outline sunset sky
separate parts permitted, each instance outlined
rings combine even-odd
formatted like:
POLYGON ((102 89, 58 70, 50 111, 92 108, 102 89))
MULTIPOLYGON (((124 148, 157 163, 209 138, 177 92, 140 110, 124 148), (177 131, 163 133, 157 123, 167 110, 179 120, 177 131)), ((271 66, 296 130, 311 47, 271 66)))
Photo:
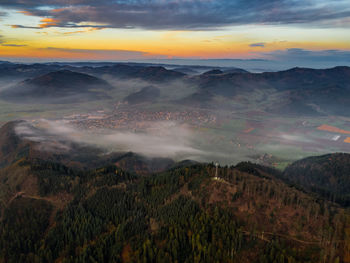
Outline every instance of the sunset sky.
POLYGON ((14 61, 39 61, 90 60, 104 61, 162 59, 261 59, 283 61, 293 60, 297 61, 330 62, 335 65, 350 64, 350 0, 344 0, 135 0, 0 0, 0 59, 14 61))

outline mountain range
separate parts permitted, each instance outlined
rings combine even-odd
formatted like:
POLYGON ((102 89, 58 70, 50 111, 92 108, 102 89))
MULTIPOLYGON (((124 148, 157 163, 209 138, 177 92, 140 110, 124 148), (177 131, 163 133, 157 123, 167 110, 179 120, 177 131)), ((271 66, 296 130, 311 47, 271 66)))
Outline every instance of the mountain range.
POLYGON ((332 114, 347 116, 349 111, 350 99, 349 93, 350 87, 350 67, 337 67, 330 69, 317 69, 295 68, 286 71, 259 73, 245 73, 239 74, 235 73, 223 74, 203 74, 194 78, 199 84, 199 91, 191 98, 195 100, 213 100, 217 95, 232 99, 246 93, 249 99, 249 93, 253 94, 255 90, 267 91, 269 95, 278 94, 280 99, 276 105, 269 105, 267 110, 271 112, 280 112, 288 114, 302 114, 309 115, 332 114))
MULTIPOLYGON (((1 91, 1 97, 14 101, 28 101, 50 99, 60 102, 70 103, 110 98, 106 91, 113 90, 118 94, 119 84, 113 84, 115 80, 139 80, 145 83, 144 88, 152 85, 166 86, 173 82, 183 83, 182 86, 194 89, 193 93, 175 101, 166 101, 166 103, 174 103, 190 105, 200 105, 200 107, 210 108, 217 107, 216 98, 224 98, 226 102, 222 106, 228 109, 237 107, 232 103, 246 101, 256 101, 256 93, 265 93, 261 100, 261 110, 271 113, 277 113, 287 115, 307 115, 312 116, 333 115, 348 116, 350 111, 350 98, 349 94, 350 88, 350 67, 338 67, 327 69, 294 68, 289 70, 277 72, 251 73, 238 69, 214 69, 201 74, 189 75, 159 66, 148 66, 121 64, 115 64, 92 67, 87 65, 79 67, 63 64, 38 64, 28 65, 4 63, 0 65, 0 80, 5 81, 7 77, 14 76, 26 79, 1 91), (278 101, 270 101, 269 98, 278 98, 278 101)), ((147 88, 143 92, 149 93, 147 88)), ((127 95, 133 96, 132 92, 127 95)), ((130 98, 125 98, 126 102, 130 98)))

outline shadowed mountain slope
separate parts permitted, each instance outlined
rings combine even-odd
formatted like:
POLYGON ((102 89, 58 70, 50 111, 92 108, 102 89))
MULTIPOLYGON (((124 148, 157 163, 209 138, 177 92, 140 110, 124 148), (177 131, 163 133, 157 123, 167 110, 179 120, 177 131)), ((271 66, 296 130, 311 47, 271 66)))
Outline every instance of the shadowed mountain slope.
POLYGON ((325 198, 339 203, 348 206, 350 205, 350 154, 340 153, 331 154, 303 159, 296 162, 287 167, 284 173, 284 177, 291 182, 301 186, 305 189, 319 194, 325 198))
POLYGON ((60 71, 52 72, 35 78, 26 80, 13 87, 11 87, 1 92, 1 96, 10 100, 17 101, 36 101, 46 103, 54 102, 61 103, 66 103, 74 101, 85 101, 105 98, 109 97, 102 91, 111 90, 113 88, 105 81, 89 75, 81 73, 73 72, 69 70, 62 70, 60 71))
POLYGON ((131 94, 127 96, 124 100, 126 102, 128 102, 128 104, 132 104, 149 103, 155 102, 160 96, 160 89, 156 87, 150 86, 143 88, 139 91, 131 94))

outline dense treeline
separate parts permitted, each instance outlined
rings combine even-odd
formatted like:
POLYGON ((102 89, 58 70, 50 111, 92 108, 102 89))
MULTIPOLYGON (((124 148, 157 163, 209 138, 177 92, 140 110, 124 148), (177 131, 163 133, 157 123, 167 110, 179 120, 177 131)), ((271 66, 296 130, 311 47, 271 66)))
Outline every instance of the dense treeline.
POLYGON ((224 262, 274 262, 278 263, 315 262, 350 262, 350 217, 345 210, 327 201, 319 199, 286 184, 282 181, 283 177, 277 171, 243 162, 236 167, 222 167, 218 169, 218 178, 214 178, 216 167, 212 164, 205 165, 197 164, 187 167, 178 167, 162 173, 148 176, 138 176, 123 171, 112 165, 88 171, 75 170, 58 163, 38 160, 28 162, 30 170, 37 178, 38 192, 36 199, 23 196, 19 196, 10 202, 4 213, 0 227, 0 262, 18 262, 19 256, 22 262, 224 262), (63 206, 55 207, 55 196, 64 194, 72 196, 63 206))
POLYGON ((32 252, 36 251, 40 246, 40 241, 49 224, 49 217, 52 211, 52 206, 48 201, 17 197, 4 212, 4 216, 0 224, 0 246, 3 258, 5 262, 20 262, 33 261, 33 256, 32 252))
POLYGON ((298 161, 287 167, 284 173, 284 177, 294 183, 301 186, 309 191, 317 193, 328 200, 336 202, 344 206, 350 206, 350 154, 340 153, 335 154, 331 154, 315 157, 311 157, 298 161))

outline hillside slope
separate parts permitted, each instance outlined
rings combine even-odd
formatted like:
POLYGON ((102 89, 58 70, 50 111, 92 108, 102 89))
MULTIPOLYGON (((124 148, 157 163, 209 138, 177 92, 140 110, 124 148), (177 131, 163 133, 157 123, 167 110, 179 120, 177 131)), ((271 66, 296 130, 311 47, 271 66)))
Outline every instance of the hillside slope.
POLYGON ((76 102, 108 98, 104 91, 112 89, 112 87, 105 81, 89 75, 68 70, 60 70, 26 80, 1 92, 1 96, 7 99, 18 102, 30 102, 35 101, 49 103, 68 103, 74 101, 76 102))
POLYGON ((143 103, 152 103, 156 101, 160 96, 160 89, 156 87, 150 86, 149 86, 142 88, 140 91, 133 93, 124 98, 124 101, 131 105, 143 103))
MULTIPOLYGON (((329 191, 336 191, 337 197, 348 196, 349 154, 335 154, 305 159, 293 164, 283 173, 270 168, 248 162, 229 167, 219 167, 217 171, 214 165, 185 161, 177 164, 168 159, 150 159, 131 153, 100 154, 99 150, 71 144, 68 152, 44 152, 45 147, 38 147, 38 142, 30 142, 16 133, 16 126, 26 130, 30 128, 26 122, 11 122, 0 128, 1 157, 3 161, 0 171, 0 262, 225 262, 315 262, 350 262, 350 214, 346 208, 334 202, 339 200, 324 194, 317 186, 329 185, 329 191)), ((37 128, 41 139, 44 134, 37 128)), ((55 143, 63 143, 57 137, 55 143)))
POLYGON ((295 162, 285 169, 284 177, 288 180, 301 186, 310 191, 315 192, 330 200, 335 201, 346 206, 350 206, 350 154, 341 153, 331 154, 303 159, 295 162))
POLYGON ((146 176, 140 176, 125 172, 112 165, 86 171, 72 169, 58 163, 39 160, 24 160, 18 165, 28 167, 35 182, 30 193, 21 185, 17 187, 17 193, 5 204, 0 225, 0 257, 6 262, 15 262, 22 261, 33 262, 38 259, 49 262, 57 261, 102 262, 283 262, 350 262, 350 217, 345 210, 329 202, 320 200, 286 184, 264 170, 248 163, 241 164, 236 167, 223 167, 218 169, 218 177, 214 177, 216 172, 213 165, 196 164, 191 166, 175 168, 163 173, 146 176))

